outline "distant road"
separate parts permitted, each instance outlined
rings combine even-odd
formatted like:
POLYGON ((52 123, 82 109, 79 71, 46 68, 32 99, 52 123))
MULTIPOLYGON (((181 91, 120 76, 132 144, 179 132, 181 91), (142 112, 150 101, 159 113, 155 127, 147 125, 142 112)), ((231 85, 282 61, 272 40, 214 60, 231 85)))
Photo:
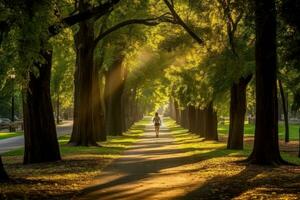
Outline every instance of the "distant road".
MULTIPOLYGON (((6 139, 0 140, 0 154, 16 149, 20 148, 24 146, 24 136, 16 136, 18 137, 14 137, 6 139)), ((57 125, 57 131, 58 137, 66 134, 70 134, 72 130, 73 121, 64 121, 61 125, 57 125)))

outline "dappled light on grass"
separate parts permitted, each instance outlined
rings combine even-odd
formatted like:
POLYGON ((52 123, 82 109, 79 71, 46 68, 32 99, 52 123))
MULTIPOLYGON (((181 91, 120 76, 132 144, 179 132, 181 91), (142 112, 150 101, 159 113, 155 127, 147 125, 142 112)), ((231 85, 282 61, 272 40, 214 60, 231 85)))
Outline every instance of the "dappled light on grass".
MULTIPOLYGON (((188 133, 188 131, 180 127, 170 120, 168 124, 173 134, 180 149, 185 150, 187 154, 192 155, 195 162, 184 166, 185 170, 189 170, 193 173, 190 174, 190 183, 195 182, 197 186, 193 188, 188 192, 177 199, 180 199, 263 199, 300 199, 300 166, 287 166, 273 167, 250 165, 244 162, 239 162, 246 159, 251 152, 251 145, 246 145, 244 150, 226 150, 226 142, 205 141, 197 135, 188 133)), ((300 159, 287 154, 283 153, 283 157, 288 160, 297 161, 293 163, 300 163, 300 159)))
POLYGON ((28 196, 31 199, 68 199, 87 185, 90 184, 94 177, 98 176, 103 168, 113 161, 113 159, 120 157, 121 153, 130 145, 137 141, 139 137, 143 132, 147 120, 142 120, 121 136, 113 137, 108 137, 108 141, 99 143, 102 147, 77 147, 68 145, 69 135, 63 136, 59 138, 61 152, 63 156, 63 160, 58 162, 26 165, 22 165, 22 160, 23 150, 21 149, 6 153, 3 159, 8 173, 12 178, 11 182, 0 185, 0 199, 5 198, 17 198, 26 199, 28 196))
POLYGON ((5 139, 9 138, 23 135, 23 133, 21 132, 0 132, 0 141, 1 139, 5 139))
MULTIPOLYGON (((298 123, 292 124, 293 123, 289 124, 290 134, 290 139, 293 140, 298 140, 299 136, 299 125, 298 123)), ((245 123, 244 128, 244 135, 247 137, 252 137, 254 136, 255 128, 255 124, 251 124, 245 123)), ((224 123, 226 124, 219 124, 218 126, 218 130, 219 134, 223 136, 227 136, 229 131, 229 123, 224 123)), ((280 139, 284 139, 285 131, 285 130, 283 122, 279 122, 278 127, 279 128, 278 132, 280 139)))

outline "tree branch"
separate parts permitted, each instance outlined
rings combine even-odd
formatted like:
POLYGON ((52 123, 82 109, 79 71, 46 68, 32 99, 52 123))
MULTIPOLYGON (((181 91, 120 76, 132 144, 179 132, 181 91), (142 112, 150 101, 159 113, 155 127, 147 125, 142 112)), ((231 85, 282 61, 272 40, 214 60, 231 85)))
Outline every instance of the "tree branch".
POLYGON ((158 17, 145 19, 130 19, 119 23, 113 26, 105 31, 101 33, 95 38, 93 48, 95 48, 100 40, 102 39, 109 34, 123 27, 134 24, 139 24, 149 26, 155 26, 163 22, 175 23, 170 16, 170 13, 166 13, 158 17))
POLYGON ((194 31, 189 28, 186 24, 176 12, 172 4, 168 0, 164 0, 165 3, 169 9, 173 16, 175 20, 176 24, 178 24, 184 28, 191 37, 197 41, 200 45, 204 44, 203 38, 202 40, 198 35, 197 37, 197 35, 194 31))
POLYGON ((116 4, 121 0, 109 0, 107 2, 96 7, 91 8, 77 14, 66 17, 59 22, 52 25, 48 28, 50 37, 54 36, 60 32, 63 29, 67 27, 69 27, 81 21, 87 20, 95 16, 100 17, 104 15, 110 11, 113 7, 116 4))

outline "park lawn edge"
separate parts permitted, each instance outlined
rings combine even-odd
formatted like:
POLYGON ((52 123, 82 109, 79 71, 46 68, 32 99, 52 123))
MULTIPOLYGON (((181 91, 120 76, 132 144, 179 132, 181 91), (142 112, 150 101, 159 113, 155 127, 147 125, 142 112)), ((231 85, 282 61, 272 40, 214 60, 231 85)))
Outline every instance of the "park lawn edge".
POLYGON ((107 142, 100 142, 101 147, 77 147, 67 145, 69 136, 67 135, 59 138, 60 148, 62 160, 56 162, 25 165, 22 164, 23 153, 23 149, 19 149, 8 152, 2 155, 5 168, 11 179, 10 183, 0 183, 0 199, 27 199, 68 199, 74 196, 90 184, 91 184, 95 177, 100 175, 103 168, 107 166, 116 159, 120 157, 125 150, 138 141, 140 137, 144 132, 146 126, 149 120, 148 118, 144 118, 144 119, 136 123, 122 136, 109 136, 107 142))
POLYGON ((23 135, 23 132, 0 132, 0 140, 6 139, 14 137, 21 136, 23 135))
MULTIPOLYGON (((222 156, 244 157, 245 159, 251 154, 252 148, 252 144, 244 144, 244 149, 242 150, 230 150, 226 148, 226 142, 222 141, 206 141, 198 135, 190 132, 179 125, 173 120, 170 118, 165 118, 165 122, 166 126, 171 132, 177 144, 179 144, 179 148, 195 148, 195 149, 199 146, 205 146, 203 145, 210 146, 215 149, 211 155, 209 155, 213 158, 215 156, 222 156), (196 144, 188 144, 189 146, 183 142, 184 140, 194 140, 196 144)), ((291 163, 298 165, 300 165, 300 158, 297 157, 285 152, 281 152, 281 157, 282 155, 283 159, 291 163)), ((191 154, 196 154, 202 153, 195 150, 196 151, 191 151, 191 154)))

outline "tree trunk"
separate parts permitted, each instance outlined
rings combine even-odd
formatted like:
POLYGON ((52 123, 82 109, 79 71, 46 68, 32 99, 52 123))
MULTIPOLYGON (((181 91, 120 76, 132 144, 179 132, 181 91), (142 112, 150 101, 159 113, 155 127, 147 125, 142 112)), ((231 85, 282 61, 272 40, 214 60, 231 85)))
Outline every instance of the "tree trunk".
POLYGON ((175 99, 174 101, 174 105, 175 113, 176 118, 175 116, 176 120, 175 118, 177 124, 180 124, 181 119, 179 118, 181 117, 180 114, 181 113, 179 109, 178 103, 175 99))
POLYGON ((52 58, 52 51, 42 51, 41 54, 45 60, 44 64, 38 63, 36 66, 39 71, 39 76, 37 77, 32 73, 30 73, 30 79, 23 101, 24 127, 25 148, 24 157, 24 164, 25 164, 56 161, 61 160, 58 142, 57 137, 54 117, 53 110, 51 102, 50 87, 51 64, 52 58))
POLYGON ((195 124, 196 124, 196 120, 195 107, 190 105, 188 110, 189 126, 189 131, 193 133, 196 133, 195 124))
POLYGON ((180 117, 181 115, 180 119, 180 123, 179 123, 184 129, 185 127, 185 122, 184 124, 185 117, 184 110, 180 110, 180 117))
POLYGON ((170 116, 174 121, 176 119, 175 108, 174 109, 175 105, 174 107, 174 102, 173 98, 170 98, 169 101, 169 112, 170 116))
POLYGON ((198 109, 198 130, 200 137, 204 137, 205 135, 205 129, 206 129, 205 127, 206 123, 205 110, 201 109, 198 109))
POLYGON ((107 111, 106 115, 107 133, 110 135, 122 135, 122 97, 124 86, 123 68, 123 64, 124 56, 122 55, 118 57, 117 57, 114 62, 113 64, 106 74, 105 100, 106 102, 106 111, 107 111))
POLYGON ((131 119, 131 109, 133 100, 131 94, 133 93, 130 91, 125 91, 125 89, 122 95, 122 132, 126 132, 130 127, 132 124, 130 117, 131 119))
POLYGON ((213 108, 213 104, 211 101, 206 108, 205 111, 205 131, 204 135, 205 139, 210 140, 218 140, 217 125, 217 114, 214 110, 213 108))
MULTIPOLYGON (((106 125, 105 106, 105 96, 104 98, 105 92, 105 85, 104 78, 105 80, 105 75, 102 73, 100 77, 97 77, 101 80, 99 81, 100 93, 100 109, 101 123, 100 121, 101 126, 101 130, 100 135, 98 135, 99 140, 102 141, 106 141, 107 139, 106 125)), ((100 70, 99 66, 98 69, 99 70, 100 70)), ((102 68, 102 63, 101 66, 102 68)))
MULTIPOLYGON (((97 146, 97 140, 101 139, 105 141, 105 134, 102 139, 99 135, 103 129, 101 126, 101 116, 101 103, 98 74, 98 71, 94 63, 93 51, 94 31, 94 23, 93 19, 88 21, 80 22, 79 26, 79 30, 75 37, 75 42, 77 54, 75 77, 75 85, 74 108, 74 121, 72 135, 69 143, 74 145, 91 146, 97 146)), ((81 5, 81 9, 86 9, 85 4, 81 5)))
POLYGON ((94 72, 93 73, 93 84, 92 88, 93 92, 92 92, 91 96, 93 99, 93 111, 94 109, 93 117, 95 129, 95 133, 96 134, 97 141, 106 141, 107 139, 106 131, 105 118, 100 91, 100 87, 99 72, 101 66, 96 66, 96 64, 93 68, 94 72))
POLYGON ((191 122, 189 118, 189 112, 190 108, 188 105, 185 110, 185 119, 186 129, 190 130, 190 124, 191 126, 190 122, 191 122))
POLYGON ((289 125, 288 112, 287 105, 288 105, 286 101, 284 92, 281 80, 278 80, 280 91, 281 98, 282 102, 282 106, 284 115, 285 131, 285 141, 286 143, 289 142, 289 125))
POLYGON ((256 28, 256 42, 255 46, 256 50, 255 54, 256 62, 256 121, 254 143, 253 151, 252 152, 248 159, 251 163, 260 164, 280 164, 284 162, 280 155, 278 140, 278 112, 277 89, 276 85, 277 75, 277 63, 276 40, 276 17, 275 0, 255 0, 255 8, 256 14, 255 18, 256 28))
POLYGON ((60 122, 60 116, 59 118, 60 112, 60 100, 59 96, 60 98, 59 94, 59 92, 57 96, 56 107, 56 123, 59 124, 60 122))
POLYGON ((0 157, 0 182, 5 182, 9 180, 9 178, 3 166, 2 159, 1 155, 0 157))
POLYGON ((234 83, 232 87, 231 86, 230 117, 229 132, 227 145, 227 149, 243 149, 244 127, 245 116, 246 110, 246 93, 247 85, 251 79, 252 76, 248 76, 247 78, 240 78, 238 83, 234 83))

